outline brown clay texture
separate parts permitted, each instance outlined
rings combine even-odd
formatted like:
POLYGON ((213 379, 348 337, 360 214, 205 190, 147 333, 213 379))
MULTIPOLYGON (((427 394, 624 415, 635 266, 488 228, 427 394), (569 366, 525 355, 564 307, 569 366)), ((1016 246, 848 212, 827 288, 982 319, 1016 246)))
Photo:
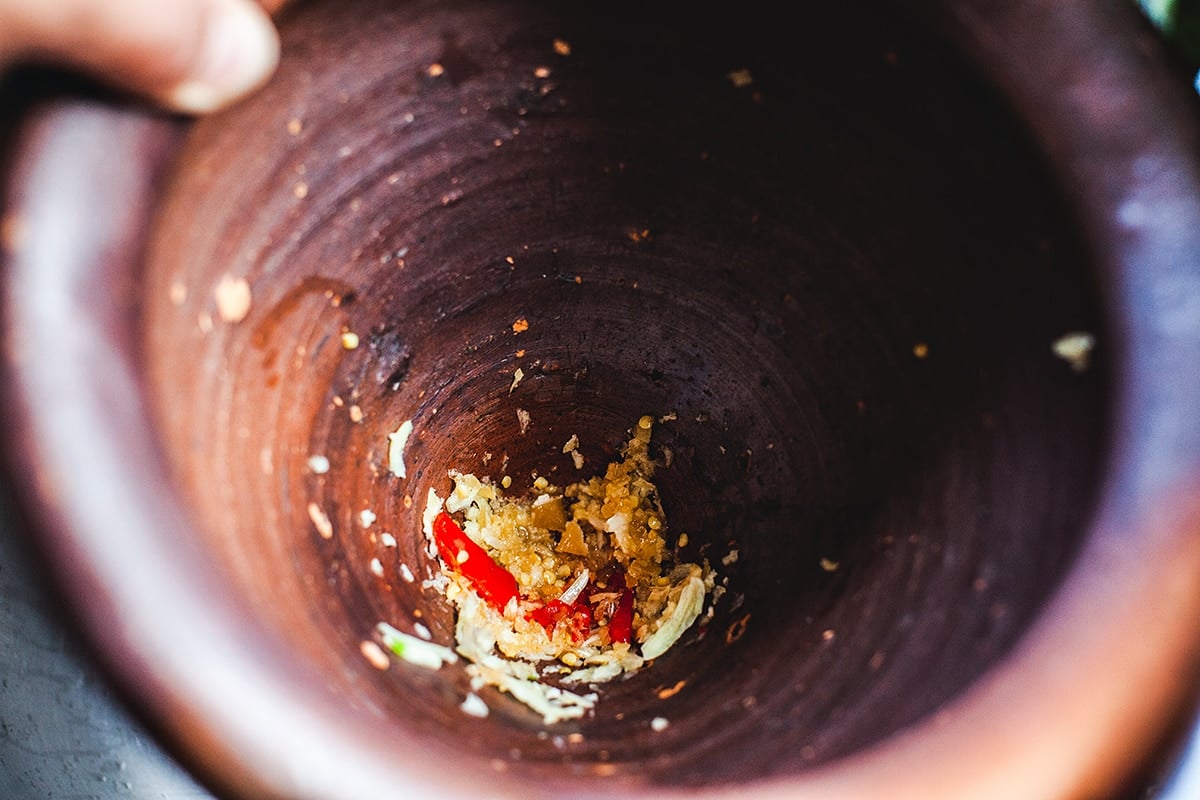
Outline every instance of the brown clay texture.
POLYGON ((158 214, 145 264, 142 328, 147 387, 167 459, 199 521, 199 546, 217 556, 249 618, 319 673, 350 714, 455 750, 466 768, 562 778, 623 775, 637 782, 697 786, 792 774, 861 749, 938 710, 1010 649, 1070 563, 1090 514, 1106 452, 1107 368, 1101 352, 1081 374, 1053 355, 1050 343, 1068 331, 1103 332, 1093 281, 1041 160, 995 96, 955 57, 900 16, 822 6, 802 27, 766 24, 760 13, 555 4, 357 1, 297 7, 284 21, 285 57, 279 76, 260 96, 192 128, 158 214), (683 559, 709 558, 728 585, 712 619, 639 675, 604 687, 594 717, 544 731, 537 717, 506 697, 485 690, 490 716, 475 720, 457 708, 468 688, 461 663, 433 672, 399 663, 379 672, 359 652, 380 619, 410 631, 418 620, 443 644, 453 641, 451 609, 420 581, 432 570, 419 529, 425 494, 455 468, 528 486, 535 471, 561 484, 603 468, 640 415, 675 416, 655 429, 658 480, 672 531, 688 533, 683 559), (386 433, 413 419, 404 481, 388 474, 386 433), (244 279, 251 297, 244 319, 217 288, 244 279), (579 473, 561 447, 574 434, 587 461, 579 473), (326 456, 330 471, 316 475, 307 460, 326 456), (313 523, 312 507, 328 518, 331 534, 313 523))

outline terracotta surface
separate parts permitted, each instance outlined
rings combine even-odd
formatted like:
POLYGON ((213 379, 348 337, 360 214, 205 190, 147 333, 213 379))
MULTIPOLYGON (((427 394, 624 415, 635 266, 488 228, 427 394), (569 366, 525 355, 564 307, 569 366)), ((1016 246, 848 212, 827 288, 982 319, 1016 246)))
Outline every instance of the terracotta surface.
POLYGON ((284 24, 286 56, 276 81, 248 103, 190 128, 93 105, 42 117, 13 183, 6 323, 27 471, 47 516, 48 541, 113 667, 171 738, 222 788, 250 796, 361 797, 402 786, 407 793, 601 794, 689 789, 798 796, 1049 797, 1111 792, 1150 751, 1178 709, 1190 707, 1196 655, 1186 622, 1200 608, 1194 491, 1197 334, 1187 314, 1194 281, 1196 166, 1181 154, 1195 121, 1176 119, 1135 42, 1115 37, 1106 73, 1085 62, 1093 41, 1130 22, 1096 13, 1085 32, 1054 4, 968 5, 937 18, 1012 93, 1032 132, 954 52, 901 12, 820 11, 801 29, 764 25, 762 16, 681 17, 612 7, 596 14, 534 4, 359 2, 292 9, 284 24), (527 709, 491 692, 486 720, 464 716, 462 664, 433 672, 397 663, 379 672, 359 652, 379 619, 450 642, 450 610, 419 582, 429 569, 418 530, 424 495, 453 467, 529 483, 533 469, 565 482, 576 473, 561 445, 578 434, 588 470, 601 467, 641 414, 676 415, 655 432, 667 518, 729 581, 712 621, 642 673, 605 688, 594 717, 545 730, 527 709), (1052 355, 1051 342, 1069 331, 1091 331, 1101 344, 1082 373, 1052 355), (413 419, 405 481, 387 474, 386 433, 413 419), (1027 68, 1002 33, 1019 29, 1042 62, 1027 68), (249 308, 219 300, 222 279, 248 282, 249 308), (329 516, 333 535, 323 537, 310 508, 329 516), (330 459, 327 475, 306 466, 312 454, 330 459))

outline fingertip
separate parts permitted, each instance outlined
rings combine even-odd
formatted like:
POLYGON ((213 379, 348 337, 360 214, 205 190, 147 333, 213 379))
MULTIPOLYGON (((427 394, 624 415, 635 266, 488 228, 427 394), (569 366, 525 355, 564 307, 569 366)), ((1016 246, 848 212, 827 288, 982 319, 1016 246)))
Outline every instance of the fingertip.
POLYGON ((212 4, 193 63, 182 79, 163 94, 162 101, 169 107, 185 113, 201 114, 214 111, 231 103, 264 84, 274 72, 280 56, 280 44, 277 31, 264 10, 256 3, 245 0, 218 0, 212 4))

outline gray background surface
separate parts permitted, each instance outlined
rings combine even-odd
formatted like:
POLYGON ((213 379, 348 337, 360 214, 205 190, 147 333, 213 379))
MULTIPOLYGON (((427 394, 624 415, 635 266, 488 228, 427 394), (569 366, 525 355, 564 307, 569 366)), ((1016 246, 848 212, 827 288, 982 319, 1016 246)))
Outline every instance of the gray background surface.
POLYGON ((71 800, 87 798, 140 798, 170 800, 211 800, 212 796, 156 744, 153 737, 128 710, 96 665, 72 625, 27 529, 15 511, 12 498, 0 490, 0 798, 7 800, 71 800))

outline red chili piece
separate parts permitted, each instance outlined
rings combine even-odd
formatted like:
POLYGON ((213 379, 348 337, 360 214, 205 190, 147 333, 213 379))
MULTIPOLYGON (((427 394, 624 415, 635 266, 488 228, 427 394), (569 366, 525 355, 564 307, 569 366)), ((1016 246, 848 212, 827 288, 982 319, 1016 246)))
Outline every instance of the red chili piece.
POLYGON ((518 597, 519 592, 518 583, 512 574, 495 562, 485 550, 468 537, 462 529, 447 512, 442 511, 435 518, 433 524, 434 539, 439 554, 443 560, 469 580, 473 588, 489 605, 502 612, 511 599, 518 597))
POLYGON ((589 605, 581 600, 569 605, 558 599, 553 599, 528 613, 528 618, 541 625, 546 631, 548 636, 552 636, 558 624, 565 623, 573 641, 578 642, 586 638, 592 627, 593 621, 592 611, 589 605))
POLYGON ((586 638, 591 631, 593 624, 593 617, 592 608, 587 603, 578 602, 573 605, 571 614, 568 620, 573 641, 579 642, 586 638))
POLYGON ((634 595, 632 589, 627 586, 624 572, 618 572, 613 579, 613 585, 625 587, 609 622, 609 632, 610 640, 615 643, 631 643, 634 605, 634 595))

